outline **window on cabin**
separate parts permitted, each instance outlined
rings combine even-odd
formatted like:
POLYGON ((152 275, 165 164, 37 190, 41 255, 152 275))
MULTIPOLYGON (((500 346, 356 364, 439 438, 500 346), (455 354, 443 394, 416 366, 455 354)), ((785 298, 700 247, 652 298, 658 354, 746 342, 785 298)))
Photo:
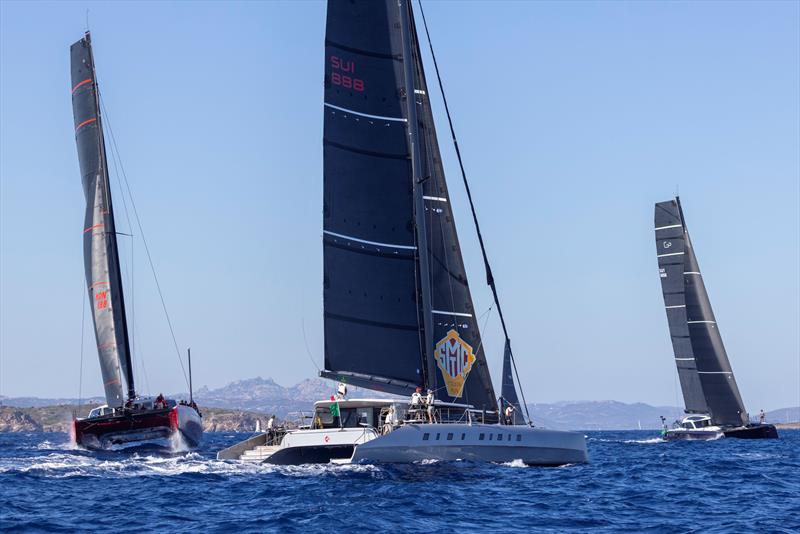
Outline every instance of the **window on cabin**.
POLYGON ((516 441, 521 441, 521 436, 522 435, 518 434, 516 436, 516 441))
POLYGON ((437 433, 436 436, 436 440, 440 440, 440 433, 437 433))
POLYGON ((424 433, 422 439, 425 441, 429 440, 430 434, 428 433, 424 433))
POLYGON ((497 441, 502 441, 503 438, 502 434, 498 434, 497 437, 497 441))
POLYGON ((465 440, 465 433, 462 433, 461 436, 461 440, 465 440))
POLYGON ((453 433, 448 433, 447 436, 447 440, 452 440, 453 438, 453 433))
POLYGON ((484 433, 480 433, 479 436, 479 440, 484 440, 485 436, 485 434, 484 433))

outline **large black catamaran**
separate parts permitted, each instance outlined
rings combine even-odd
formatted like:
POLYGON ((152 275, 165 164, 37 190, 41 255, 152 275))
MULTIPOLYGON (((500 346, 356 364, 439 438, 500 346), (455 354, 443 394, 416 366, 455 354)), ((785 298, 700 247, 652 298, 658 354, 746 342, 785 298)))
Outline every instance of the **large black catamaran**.
POLYGON ((750 423, 721 337, 684 219, 680 198, 656 204, 654 219, 657 254, 662 290, 676 364, 685 404, 686 417, 679 428, 667 431, 665 437, 679 439, 704 439, 721 436, 751 438, 778 437, 774 425, 750 423))
MULTIPOLYGON (((587 461, 585 440, 582 434, 539 429, 526 425, 513 381, 511 344, 506 335, 502 399, 508 415, 501 426, 498 402, 491 379, 462 256, 436 134, 412 6, 408 0, 331 0, 328 4, 325 47, 323 223, 325 356, 322 377, 379 391, 412 396, 411 402, 367 399, 319 401, 312 428, 287 433, 278 444, 244 453, 241 445, 219 453, 221 458, 247 457, 275 463, 322 461, 409 462, 423 459, 505 461, 520 459, 525 463, 551 465, 587 461), (420 403, 415 391, 427 392, 432 400, 420 403)), ((500 307, 484 251, 487 278, 500 307)))
POLYGON ((86 205, 83 234, 85 274, 106 400, 106 405, 91 411, 90 417, 75 420, 75 440, 88 448, 100 448, 170 437, 179 432, 190 445, 197 445, 203 432, 197 408, 170 399, 139 397, 136 392, 117 241, 117 234, 111 195, 99 97, 90 36, 89 32, 70 47, 72 98, 76 141, 86 205))

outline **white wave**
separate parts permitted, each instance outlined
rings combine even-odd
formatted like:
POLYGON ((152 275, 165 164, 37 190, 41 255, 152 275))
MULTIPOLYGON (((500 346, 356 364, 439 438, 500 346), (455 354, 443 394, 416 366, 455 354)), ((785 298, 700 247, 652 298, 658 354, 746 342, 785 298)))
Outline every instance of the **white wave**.
POLYGON ((623 443, 630 444, 648 444, 665 443, 666 441, 660 437, 647 439, 637 440, 624 440, 623 443))
POLYGON ((521 460, 523 459, 516 459, 509 462, 505 462, 500 465, 502 465, 507 467, 520 468, 524 468, 529 467, 521 460))

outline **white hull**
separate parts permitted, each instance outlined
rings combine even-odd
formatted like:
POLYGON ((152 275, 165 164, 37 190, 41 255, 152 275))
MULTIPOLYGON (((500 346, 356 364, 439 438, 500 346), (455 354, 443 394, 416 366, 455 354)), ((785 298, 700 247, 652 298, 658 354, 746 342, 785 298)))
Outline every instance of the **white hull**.
POLYGON ((427 460, 448 461, 459 460, 502 463, 520 461, 528 465, 554 466, 588 461, 585 438, 581 433, 558 431, 528 427, 476 424, 406 424, 385 435, 380 435, 372 429, 307 429, 289 431, 279 445, 268 446, 265 433, 218 453, 218 459, 239 459, 259 462, 292 465, 314 463, 409 463, 427 460))
POLYGON ((519 460, 528 465, 552 466, 573 463, 583 463, 588 461, 585 437, 579 433, 543 429, 520 426, 487 425, 477 424, 408 424, 388 434, 357 446, 351 461, 362 463, 407 463, 425 460, 451 461, 462 460, 504 463, 519 460))

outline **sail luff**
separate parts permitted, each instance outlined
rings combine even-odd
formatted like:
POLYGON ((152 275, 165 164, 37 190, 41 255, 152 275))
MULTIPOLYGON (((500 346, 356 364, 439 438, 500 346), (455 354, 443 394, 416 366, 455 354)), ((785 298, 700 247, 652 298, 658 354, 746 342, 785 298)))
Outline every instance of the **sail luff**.
POLYGON ((87 203, 84 232, 84 259, 87 284, 106 399, 109 406, 121 406, 125 400, 122 379, 127 383, 127 398, 136 396, 126 319, 113 209, 109 183, 97 84, 89 32, 71 47, 72 98, 76 141, 84 191, 87 203))
POLYGON ((412 182, 414 201, 414 211, 415 231, 419 269, 417 270, 421 300, 421 309, 423 336, 422 360, 425 371, 425 387, 435 389, 435 372, 432 306, 429 251, 425 213, 423 178, 421 172, 421 159, 419 127, 414 79, 415 75, 415 52, 411 34, 412 8, 408 0, 398 0, 402 29, 404 78, 409 150, 411 156, 412 182))

